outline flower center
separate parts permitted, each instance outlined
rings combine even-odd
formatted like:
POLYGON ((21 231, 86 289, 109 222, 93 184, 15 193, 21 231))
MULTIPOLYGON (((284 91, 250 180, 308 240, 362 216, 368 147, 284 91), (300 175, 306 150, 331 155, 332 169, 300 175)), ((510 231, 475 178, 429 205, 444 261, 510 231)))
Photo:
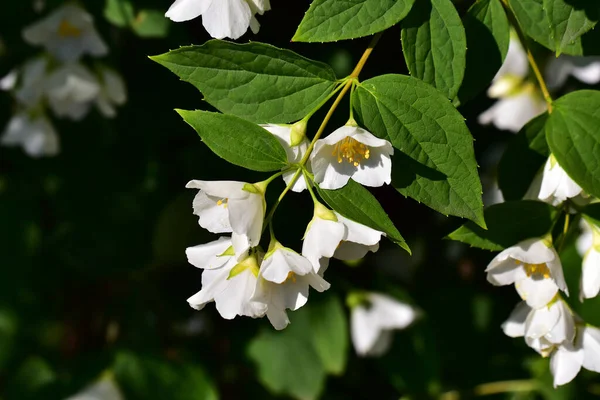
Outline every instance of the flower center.
POLYGON ((58 31, 59 36, 63 38, 70 37, 79 37, 81 34, 81 30, 66 20, 62 20, 59 26, 58 31))
POLYGON ((527 276, 530 277, 534 276, 539 277, 546 279, 550 278, 550 271, 546 264, 547 263, 533 264, 523 263, 518 260, 514 260, 518 265, 522 265, 524 269, 527 276))
POLYGON ((296 274, 294 272, 290 271, 287 276, 285 281, 283 282, 286 283, 290 281, 293 283, 297 282, 296 281, 296 274))
POLYGON ((337 162, 342 163, 345 158, 347 162, 357 166, 365 159, 369 159, 370 155, 370 150, 365 144, 361 143, 351 137, 347 137, 335 144, 334 149, 332 155, 337 157, 337 162))
POLYGON ((222 207, 227 208, 228 204, 228 198, 224 198, 217 201, 217 206, 224 206, 222 207))

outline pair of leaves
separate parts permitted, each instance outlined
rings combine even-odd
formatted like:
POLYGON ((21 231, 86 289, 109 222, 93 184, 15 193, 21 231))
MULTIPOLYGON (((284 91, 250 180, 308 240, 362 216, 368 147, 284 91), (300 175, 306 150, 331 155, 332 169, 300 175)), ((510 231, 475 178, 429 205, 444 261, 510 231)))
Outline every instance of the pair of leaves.
POLYGON ((558 54, 564 53, 574 55, 582 55, 590 53, 583 47, 583 36, 594 27, 600 17, 600 4, 594 0, 509 0, 510 6, 525 33, 539 43, 558 54))
POLYGON ((258 377, 262 384, 276 394, 286 394, 298 399, 316 399, 323 390, 327 374, 342 375, 345 371, 349 341, 348 336, 348 324, 344 310, 338 297, 332 295, 322 302, 312 301, 301 309, 290 315, 291 325, 282 332, 265 330, 251 341, 248 350, 248 354, 258 366, 258 377))

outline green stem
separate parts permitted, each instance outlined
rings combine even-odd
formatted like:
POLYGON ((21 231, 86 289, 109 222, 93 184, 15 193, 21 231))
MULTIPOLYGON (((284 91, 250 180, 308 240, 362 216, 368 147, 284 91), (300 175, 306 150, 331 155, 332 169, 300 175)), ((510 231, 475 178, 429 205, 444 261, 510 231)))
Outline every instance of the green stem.
POLYGON ((473 391, 476 396, 482 396, 502 393, 531 392, 539 389, 539 385, 537 381, 533 380, 513 380, 511 381, 503 381, 487 383, 476 386, 473 391))
POLYGON ((527 43, 527 39, 507 0, 501 0, 509 19, 518 36, 521 43, 526 52, 529 63, 533 71, 544 98, 547 104, 548 112, 552 114, 553 108, 553 100, 550 94, 546 83, 536 60, 527 43))
POLYGON ((311 186, 311 182, 309 178, 308 174, 306 170, 303 170, 303 174, 306 182, 307 188, 311 196, 314 203, 319 203, 319 202, 311 186))

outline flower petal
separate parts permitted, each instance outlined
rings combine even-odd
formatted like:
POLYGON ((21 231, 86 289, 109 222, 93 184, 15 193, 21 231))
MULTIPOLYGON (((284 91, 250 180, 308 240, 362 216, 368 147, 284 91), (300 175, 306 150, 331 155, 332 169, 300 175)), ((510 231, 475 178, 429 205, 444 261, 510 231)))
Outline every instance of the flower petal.
POLYGON ((565 343, 557 348, 552 355, 550 362, 550 369, 554 379, 553 383, 555 388, 558 386, 563 385, 573 380, 580 370, 583 362, 583 351, 574 347, 569 343, 565 343))
POLYGON ((354 347, 358 355, 364 356, 368 354, 377 341, 377 340, 381 333, 381 327, 371 322, 371 319, 367 310, 364 306, 359 305, 351 309, 351 336, 354 347))
POLYGON ((516 282, 515 283, 515 288, 523 300, 526 301, 529 306, 535 309, 541 308, 547 305, 555 296, 559 289, 552 279, 539 279, 532 277, 526 277, 516 282))
POLYGON ((600 291, 600 252, 597 248, 592 247, 583 258, 581 279, 580 284, 580 295, 581 299, 586 298, 593 298, 597 296, 600 291))
POLYGON ((417 313, 414 308, 391 297, 386 295, 374 293, 369 293, 368 298, 371 303, 371 307, 369 311, 372 315, 372 323, 378 324, 381 327, 387 329, 404 329, 416 319, 417 313))
POLYGON ((186 255, 189 263, 198 268, 207 269, 213 269, 221 267, 232 257, 228 256, 224 256, 218 257, 222 254, 231 246, 231 239, 226 237, 222 237, 214 241, 208 243, 186 248, 186 255))
POLYGON ((578 339, 581 338, 581 347, 583 348, 584 354, 583 367, 591 371, 600 372, 600 329, 589 326, 579 328, 578 339))
POLYGON ((178 22, 188 21, 197 17, 204 13, 210 5, 212 0, 176 0, 171 6, 166 13, 165 16, 173 21, 178 22))
POLYGON ((531 311, 531 308, 524 301, 519 303, 511 313, 509 317, 502 325, 503 332, 508 336, 513 338, 517 337, 521 337, 525 335, 525 324, 527 317, 531 311))
POLYGON ((207 9, 203 12, 202 21, 203 25, 207 31, 213 38, 220 39, 226 38, 237 39, 243 35, 248 30, 252 16, 250 7, 246 1, 242 0, 221 0, 219 1, 212 1, 207 9))
POLYGON ((319 260, 323 257, 329 258, 333 256, 337 247, 341 241, 345 233, 345 226, 340 222, 326 220, 316 217, 311 221, 303 242, 302 253, 312 264, 315 272, 319 272, 320 264, 319 260))

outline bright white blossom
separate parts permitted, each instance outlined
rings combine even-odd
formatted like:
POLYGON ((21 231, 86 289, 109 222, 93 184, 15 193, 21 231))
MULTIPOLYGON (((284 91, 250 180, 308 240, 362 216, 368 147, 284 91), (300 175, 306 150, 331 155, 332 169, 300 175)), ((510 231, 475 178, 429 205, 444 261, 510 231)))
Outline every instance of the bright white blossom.
POLYGON ((112 118, 116 116, 115 106, 124 104, 127 99, 127 94, 124 81, 120 75, 114 70, 107 68, 102 68, 100 71, 100 89, 96 100, 96 104, 104 116, 108 118, 112 118))
POLYGON ((572 180, 558 163, 556 159, 553 155, 550 155, 544 167, 538 198, 543 201, 556 205, 560 204, 567 199, 578 196, 582 192, 582 188, 572 180))
POLYGON ((77 63, 72 64, 66 64, 53 71, 46 79, 44 88, 51 110, 59 117, 67 117, 76 121, 80 120, 86 116, 101 90, 97 79, 84 65, 77 63))
POLYGON ((582 271, 580 283, 580 300, 592 298, 596 297, 600 291, 600 227, 592 224, 582 219, 582 226, 586 226, 588 231, 582 235, 583 240, 580 238, 577 243, 579 250, 583 250, 583 254, 582 271))
POLYGON ((529 72, 529 64, 526 53, 518 39, 513 36, 510 40, 507 54, 503 63, 493 79, 492 83, 487 92, 488 96, 492 98, 500 98, 512 93, 522 82, 529 72))
POLYGON ((214 301, 218 312, 224 319, 233 319, 236 315, 249 316, 254 318, 263 316, 266 311, 266 305, 251 300, 256 284, 259 270, 257 256, 245 254, 238 260, 234 253, 231 238, 222 237, 215 241, 205 244, 187 248, 186 253, 189 263, 198 268, 204 269, 202 276, 202 289, 187 300, 191 307, 200 310, 209 302, 214 301))
POLYGON ((284 329, 290 322, 285 309, 295 311, 307 303, 310 286, 320 292, 328 289, 331 285, 315 272, 310 261, 292 250, 275 241, 265 256, 261 265, 256 288, 252 300, 265 304, 267 308, 266 315, 273 326, 278 330, 284 329))
POLYGON ((199 225, 213 233, 232 233, 233 246, 238 257, 245 253, 249 248, 257 246, 261 238, 263 222, 266 206, 264 195, 265 187, 260 184, 252 184, 234 181, 207 181, 193 180, 187 183, 186 188, 200 189, 193 201, 193 213, 199 217, 199 225))
POLYGON ((266 11, 270 10, 270 4, 269 0, 176 0, 165 14, 165 16, 176 22, 187 21, 202 15, 202 21, 203 25, 209 34, 213 37, 219 39, 227 38, 236 39, 242 36, 250 27, 253 33, 257 33, 260 27, 260 25, 255 17, 257 13, 261 15, 266 11))
MULTIPOLYGON (((309 142, 302 132, 297 132, 294 125, 286 125, 266 124, 261 126, 274 135, 285 150, 287 155, 287 160, 289 164, 299 163, 309 147, 309 142)), ((300 176, 292 187, 291 190, 295 192, 301 192, 306 189, 306 181, 303 176, 300 176)), ((286 184, 289 184, 298 170, 292 169, 283 173, 283 178, 286 184)))
POLYGON ((570 74, 580 81, 590 85, 600 82, 600 57, 587 57, 564 55, 564 54, 557 58, 553 56, 548 63, 545 72, 545 80, 549 88, 554 89, 562 87, 566 82, 570 74))
POLYGON ((59 138, 54 128, 49 120, 43 115, 32 116, 25 112, 21 112, 16 114, 11 118, 0 139, 0 144, 7 146, 21 146, 28 155, 35 158, 46 156, 53 156, 59 153, 59 138))
POLYGON ((398 330, 403 329, 410 325, 414 321, 418 314, 414 308, 391 297, 380 293, 368 293, 360 295, 361 299, 351 308, 351 336, 354 347, 358 355, 363 356, 379 356, 385 353, 390 347, 393 337, 393 330, 398 330))
POLYGON ((308 225, 303 241, 302 254, 310 261, 314 268, 314 272, 319 273, 321 269, 321 258, 332 258, 338 247, 338 246, 343 239, 346 233, 346 229, 343 223, 339 221, 335 213, 318 202, 315 205, 313 218, 308 225))
POLYGON ((581 325, 577 327, 577 335, 574 344, 568 343, 560 346, 553 352, 550 363, 550 367, 554 380, 554 387, 566 384, 572 380, 578 374, 582 367, 593 372, 600 372, 600 329, 589 326, 581 325))
POLYGON ((342 260, 354 260, 363 258, 369 251, 376 252, 379 248, 379 242, 383 233, 369 227, 346 218, 336 212, 334 212, 339 222, 343 224, 345 228, 345 232, 341 242, 336 249, 333 257, 342 260))
POLYGON ((92 16, 79 6, 72 4, 67 4, 52 12, 42 20, 27 27, 23 30, 23 37, 29 44, 42 46, 55 57, 63 62, 71 62, 76 61, 85 54, 100 56, 107 54, 108 48, 95 29, 92 16))
POLYGON ((316 181, 322 189, 337 189, 345 186, 350 178, 363 185, 375 187, 391 183, 391 156, 394 150, 390 142, 376 137, 366 130, 356 126, 346 125, 336 130, 324 139, 317 140, 310 158, 312 170, 316 181))
POLYGON ((23 105, 27 107, 35 107, 40 101, 44 93, 45 84, 44 83, 47 77, 48 67, 48 60, 44 57, 40 57, 27 61, 24 65, 22 71, 20 71, 20 81, 15 94, 18 101, 23 105))
POLYGON ((568 295, 568 290, 566 285, 560 260, 556 251, 546 239, 533 238, 526 240, 506 249, 500 253, 491 261, 486 270, 488 282, 498 286, 513 284, 521 297, 531 308, 541 308, 548 304, 554 297, 559 289, 563 291, 568 295))
POLYGON ((503 130, 508 130, 513 132, 517 132, 527 124, 532 119, 546 111, 547 105, 532 85, 526 84, 519 91, 501 98, 491 107, 478 116, 478 123, 485 125, 492 124, 497 128, 503 130))
POLYGON ((64 400, 124 400, 125 398, 118 386, 112 374, 108 374, 101 378, 96 382, 85 388, 78 393, 64 400))

